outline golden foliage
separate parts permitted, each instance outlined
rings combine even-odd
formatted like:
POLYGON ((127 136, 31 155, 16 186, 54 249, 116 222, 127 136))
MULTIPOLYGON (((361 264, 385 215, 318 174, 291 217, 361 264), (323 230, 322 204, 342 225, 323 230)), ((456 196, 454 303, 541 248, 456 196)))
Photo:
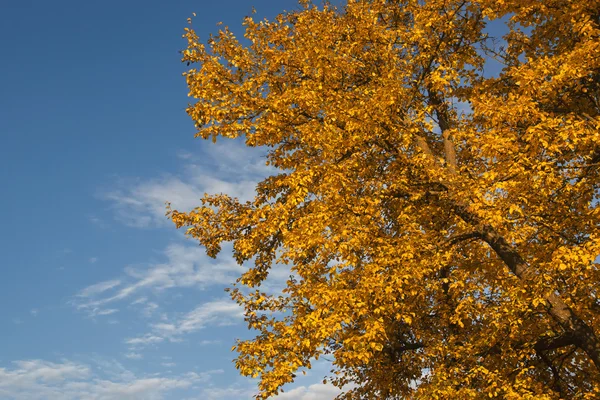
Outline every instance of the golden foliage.
POLYGON ((300 10, 279 15, 274 21, 245 19, 245 41, 241 42, 225 27, 203 45, 192 28, 186 28, 187 48, 182 59, 194 66, 185 75, 193 102, 187 110, 203 139, 244 137, 247 145, 268 147, 267 163, 280 171, 257 185, 255 200, 243 203, 226 195, 206 195, 201 206, 187 213, 170 210, 170 217, 215 256, 223 242, 233 242, 236 261, 252 263, 230 294, 245 307, 248 326, 258 332, 254 340, 238 341, 236 366, 242 374, 260 378, 258 398, 265 399, 279 392, 301 370, 323 355, 332 357, 334 370, 328 380, 338 386, 355 385, 340 398, 357 399, 411 398, 418 399, 504 398, 517 399, 600 398, 600 264, 600 172, 600 2, 596 0, 349 0, 343 9, 301 1, 300 10), (288 268, 293 272, 281 296, 259 290, 271 270, 288 268), (491 22, 505 25, 504 47, 494 46, 484 29, 491 22), (493 77, 483 73, 495 59, 503 69, 493 77))

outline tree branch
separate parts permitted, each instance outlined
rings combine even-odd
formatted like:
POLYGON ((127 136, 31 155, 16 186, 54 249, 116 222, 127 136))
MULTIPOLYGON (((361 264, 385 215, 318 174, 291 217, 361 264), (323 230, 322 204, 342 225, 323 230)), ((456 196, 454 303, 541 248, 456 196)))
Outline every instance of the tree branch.
POLYGON ((433 91, 428 89, 427 93, 428 93, 429 104, 433 107, 438 120, 438 124, 442 134, 446 164, 449 171, 452 175, 455 175, 457 170, 457 163, 455 146, 450 135, 451 121, 448 112, 447 104, 440 98, 438 94, 433 91))
MULTIPOLYGON (((575 345, 582 349, 590 358, 600 372, 600 343, 592 328, 574 313, 556 292, 551 292, 544 297, 548 304, 547 311, 564 330, 566 334, 572 336, 575 345)), ((494 251, 507 266, 511 272, 515 275, 525 284, 532 284, 535 276, 535 272, 520 255, 516 248, 508 243, 504 237, 497 233, 493 227, 484 223, 463 205, 454 205, 454 211, 459 217, 479 230, 481 237, 494 251)))

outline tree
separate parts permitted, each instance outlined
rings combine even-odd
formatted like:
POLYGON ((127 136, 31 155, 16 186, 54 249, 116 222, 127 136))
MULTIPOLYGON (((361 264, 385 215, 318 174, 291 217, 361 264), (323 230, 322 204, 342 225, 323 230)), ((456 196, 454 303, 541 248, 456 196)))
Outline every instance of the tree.
POLYGON ((600 397, 600 172, 600 0, 350 0, 342 8, 302 1, 298 10, 281 14, 272 21, 244 19, 246 46, 225 27, 204 46, 192 28, 186 28, 187 47, 182 58, 194 67, 185 74, 193 102, 187 110, 201 138, 244 138, 247 145, 268 148, 266 162, 279 172, 257 184, 255 200, 246 202, 224 195, 204 195, 201 206, 189 212, 169 211, 172 220, 216 257, 222 242, 232 242, 236 261, 251 264, 229 293, 244 307, 249 328, 258 331, 254 340, 238 341, 236 366, 242 374, 259 378, 260 400, 276 394, 301 368, 310 368, 312 360, 328 355, 334 365, 329 381, 340 387, 351 384, 342 399, 460 399, 475 398, 544 399, 600 397), (271 270, 287 268, 293 271, 281 296, 260 289, 271 270), (494 41, 484 29, 492 21, 506 28, 502 41, 494 41), (492 76, 483 72, 493 63, 500 63, 502 71, 492 76))

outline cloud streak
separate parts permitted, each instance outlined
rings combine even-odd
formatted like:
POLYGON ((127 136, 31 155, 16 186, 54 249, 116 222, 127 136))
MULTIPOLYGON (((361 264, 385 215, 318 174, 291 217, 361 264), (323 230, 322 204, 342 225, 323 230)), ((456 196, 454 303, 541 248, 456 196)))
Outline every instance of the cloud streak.
POLYGON ((99 283, 91 285, 82 290, 77 296, 80 297, 89 297, 100 294, 122 284, 120 280, 109 280, 107 281, 99 282, 99 283))
POLYGON ((238 304, 233 302, 229 299, 222 299, 204 303, 200 305, 171 322, 166 322, 156 323, 151 325, 151 332, 139 337, 130 338, 125 340, 125 343, 130 346, 130 350, 139 349, 168 340, 172 342, 177 342, 181 341, 183 336, 197 332, 210 326, 221 326, 232 325, 241 322, 243 315, 243 310, 238 304))
POLYGON ((112 189, 103 191, 99 197, 111 203, 115 212, 117 220, 130 227, 143 228, 164 226, 169 224, 165 214, 165 203, 170 202, 175 210, 188 211, 199 205, 201 199, 205 193, 214 194, 224 193, 244 201, 254 198, 256 184, 267 176, 271 175, 275 170, 265 165, 264 151, 246 148, 240 141, 229 141, 205 147, 205 152, 197 156, 184 152, 185 157, 179 157, 186 162, 181 174, 165 174, 161 177, 147 180, 137 179, 123 179, 112 189))
POLYGON ((215 285, 225 286, 232 283, 245 270, 231 259, 226 261, 216 261, 208 257, 201 248, 178 244, 171 244, 164 250, 163 255, 166 259, 163 263, 151 264, 144 267, 127 267, 124 271, 125 276, 118 279, 103 281, 86 287, 74 296, 71 302, 78 310, 85 312, 91 317, 107 315, 118 311, 117 303, 128 299, 134 296, 140 296, 129 303, 129 307, 138 307, 141 313, 147 317, 151 316, 159 307, 157 303, 147 300, 150 294, 176 288, 195 288, 203 290, 215 285))
POLYGON ((210 382, 212 375, 224 372, 219 370, 201 373, 189 372, 183 375, 167 376, 137 376, 132 372, 122 368, 118 376, 105 376, 102 372, 102 368, 94 368, 89 365, 66 360, 59 362, 53 362, 42 360, 21 360, 12 362, 12 368, 0 368, 0 398, 16 398, 24 400, 40 400, 44 399, 65 400, 87 399, 92 400, 162 400, 167 393, 182 389, 187 389, 198 383, 206 384, 210 382))
POLYGON ((172 337, 187 334, 198 331, 210 325, 219 326, 230 325, 240 321, 243 316, 243 309, 236 303, 229 299, 224 299, 205 303, 195 308, 173 323, 161 323, 153 325, 154 331, 161 334, 166 337, 172 337))
POLYGON ((341 393, 340 389, 330 384, 314 384, 307 387, 306 386, 302 386, 292 389, 274 397, 277 400, 329 400, 334 398, 341 393))
POLYGON ((146 335, 139 337, 126 339, 124 342, 134 348, 147 346, 147 345, 159 343, 165 340, 163 337, 150 334, 146 334, 146 335))

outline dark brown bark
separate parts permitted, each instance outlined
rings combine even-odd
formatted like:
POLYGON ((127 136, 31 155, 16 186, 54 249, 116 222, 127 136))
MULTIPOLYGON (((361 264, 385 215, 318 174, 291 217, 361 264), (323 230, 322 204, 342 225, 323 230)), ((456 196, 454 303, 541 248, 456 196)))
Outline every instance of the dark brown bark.
MULTIPOLYGON (((585 352, 600 372, 600 342, 593 329, 573 312, 557 293, 553 292, 545 296, 548 305, 547 310, 552 317, 563 329, 568 336, 572 339, 574 344, 585 352)), ((477 216, 468 211, 465 206, 455 206, 453 211, 462 219, 476 228, 480 234, 481 239, 487 243, 507 266, 511 272, 525 284, 531 284, 535 275, 534 269, 524 260, 515 247, 510 244, 490 226, 482 223, 477 216)))
MULTIPOLYGON (((505 238, 496 232, 492 226, 482 221, 479 217, 468 210, 468 206, 458 203, 451 203, 451 207, 456 215, 475 228, 475 235, 488 244, 514 275, 518 277, 525 285, 532 285, 536 272, 523 258, 515 247, 507 242, 505 238)), ((573 339, 573 344, 584 351, 592 361, 599 372, 600 370, 600 342, 592 328, 573 312, 556 292, 551 292, 544 297, 548 304, 547 310, 550 315, 562 328, 567 336, 573 339)), ((429 101, 434 107, 442 133, 447 171, 452 175, 457 175, 457 164, 455 147, 448 133, 450 126, 449 116, 443 100, 436 95, 429 92, 429 101)), ((416 136, 416 144, 432 161, 434 166, 439 168, 440 166, 424 138, 416 136)), ((473 237, 473 232, 467 235, 473 237)))

